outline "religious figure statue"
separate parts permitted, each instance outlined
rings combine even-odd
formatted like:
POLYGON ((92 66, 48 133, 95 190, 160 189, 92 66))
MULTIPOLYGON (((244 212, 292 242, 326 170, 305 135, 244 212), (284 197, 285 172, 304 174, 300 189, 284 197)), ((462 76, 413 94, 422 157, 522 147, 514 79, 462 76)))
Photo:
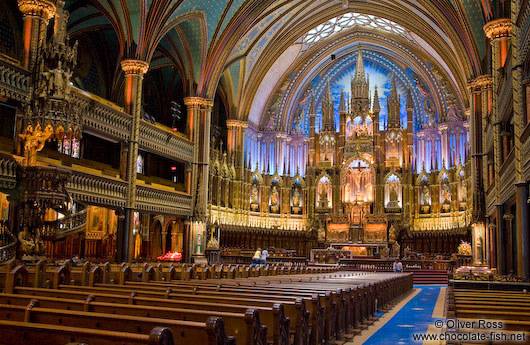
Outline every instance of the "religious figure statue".
POLYGON ((136 233, 135 237, 134 248, 134 258, 138 258, 140 256, 141 252, 142 238, 141 232, 139 229, 136 233))
POLYGON ((37 152, 41 150, 44 146, 45 142, 49 139, 53 132, 50 126, 48 126, 42 131, 39 123, 33 130, 29 125, 25 133, 19 135, 24 141, 24 166, 35 166, 36 164, 37 152))
POLYGON ((27 227, 26 228, 25 226, 23 231, 19 232, 18 236, 18 240, 21 246, 22 253, 25 255, 32 255, 34 251, 35 247, 35 244, 27 227))
POLYGON ((406 248, 405 246, 404 252, 404 256, 405 258, 409 258, 411 250, 409 246, 407 246, 406 248))
POLYGON ((388 258, 390 253, 389 254, 389 249, 388 247, 384 247, 380 250, 380 254, 381 258, 386 259, 388 258))
POLYGON ((442 186, 442 191, 443 203, 447 204, 450 203, 451 199, 451 196, 450 187, 448 183, 444 183, 442 186))
POLYGON ((293 192, 293 196, 292 203, 294 207, 299 207, 300 205, 300 193, 298 188, 295 188, 293 192))
POLYGON ((23 254, 28 256, 35 255, 39 255, 43 254, 45 250, 45 246, 40 236, 40 232, 37 228, 33 237, 28 228, 27 225, 18 235, 18 240, 21 246, 21 250, 23 254))
POLYGON ((467 187, 465 181, 462 185, 461 191, 462 195, 462 201, 465 202, 467 201, 467 187))
POLYGON ((388 242, 391 244, 395 243, 397 238, 397 232, 394 226, 394 224, 392 224, 389 229, 389 237, 388 242))
POLYGON ((393 184, 390 187, 390 194, 389 196, 390 200, 390 204, 396 204, 398 201, 397 185, 393 184))
POLYGON ((392 255, 395 257, 400 257, 400 246, 398 242, 395 242, 392 246, 392 255))
POLYGON ((271 206, 277 206, 278 204, 279 198, 279 194, 276 186, 273 186, 272 190, 271 191, 271 206))
POLYGON ((424 185, 422 188, 422 195, 423 205, 430 205, 430 196, 429 187, 424 185))
POLYGON ((258 188, 256 184, 252 184, 251 191, 251 204, 258 204, 258 188))

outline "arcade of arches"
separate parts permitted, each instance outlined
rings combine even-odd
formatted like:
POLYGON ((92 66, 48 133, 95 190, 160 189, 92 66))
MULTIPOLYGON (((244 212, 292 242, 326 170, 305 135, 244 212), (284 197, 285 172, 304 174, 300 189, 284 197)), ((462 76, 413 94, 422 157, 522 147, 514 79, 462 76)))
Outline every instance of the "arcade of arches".
POLYGON ((0 3, 0 215, 2 231, 2 259, 42 256, 57 259, 74 257, 116 261, 152 261, 168 252, 181 252, 183 262, 193 262, 216 250, 219 260, 244 260, 237 256, 260 247, 270 248, 275 255, 327 261, 316 253, 332 247, 347 256, 364 259, 390 257, 455 259, 457 254, 471 254, 470 265, 487 267, 497 274, 530 278, 529 184, 530 176, 530 6, 527 0, 442 1, 268 0, 229 1, 5 0, 0 3))

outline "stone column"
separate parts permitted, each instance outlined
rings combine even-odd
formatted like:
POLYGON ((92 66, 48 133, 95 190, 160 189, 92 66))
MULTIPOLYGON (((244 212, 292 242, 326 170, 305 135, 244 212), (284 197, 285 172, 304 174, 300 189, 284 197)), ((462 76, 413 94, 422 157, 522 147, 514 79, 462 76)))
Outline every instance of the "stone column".
POLYGON ((496 227, 494 223, 489 223, 488 226, 489 235, 488 238, 488 263, 491 269, 492 268, 496 268, 497 266, 497 259, 495 254, 496 252, 495 247, 496 249, 496 227))
MULTIPOLYGON (((511 48, 512 64, 512 77, 514 129, 515 166, 516 206, 516 227, 517 275, 530 279, 530 226, 528 216, 528 207, 527 203, 528 191, 524 176, 523 159, 528 158, 526 153, 522 150, 522 137, 526 122, 526 111, 524 101, 525 86, 523 82, 525 57, 522 52, 525 37, 523 32, 517 22, 522 10, 521 5, 524 1, 516 0, 511 0, 511 16, 512 44, 511 48)), ((505 30, 509 30, 509 25, 505 30)))
POLYGON ((125 230, 126 232, 122 238, 127 242, 123 244, 124 254, 128 255, 121 258, 131 263, 133 255, 133 230, 134 224, 132 212, 134 212, 136 201, 136 163, 138 155, 138 139, 139 137, 140 115, 142 92, 142 86, 143 76, 147 71, 149 66, 146 62, 139 60, 122 60, 121 66, 125 74, 125 111, 132 116, 132 123, 128 146, 127 173, 126 177, 128 182, 126 213, 126 225, 125 230))
POLYGON ((506 274, 506 248, 504 242, 506 241, 505 236, 505 225, 503 217, 504 208, 504 204, 496 204, 496 232, 497 230, 496 238, 497 266, 497 270, 499 274, 506 274))
POLYGON ((515 267, 513 259, 514 253, 513 234, 514 229, 513 228, 513 222, 514 216, 511 214, 505 214, 503 217, 504 220, 506 220, 505 229, 506 253, 505 255, 506 259, 506 274, 515 273, 515 267))
POLYGON ((482 75, 471 81, 470 85, 470 89, 472 93, 471 116, 471 139, 472 179, 473 222, 483 221, 485 214, 485 195, 484 191, 485 185, 487 161, 487 157, 484 152, 486 150, 487 144, 483 137, 486 128, 487 106, 487 98, 491 88, 492 78, 488 75, 482 75))
POLYGON ((52 1, 40 0, 18 0, 18 6, 23 15, 23 58, 22 67, 31 71, 35 65, 39 48, 45 43, 46 35, 46 31, 49 20, 53 18, 56 12, 56 6, 52 1))
POLYGON ((497 265, 499 273, 506 274, 506 249, 504 245, 505 240, 505 233, 503 215, 503 206, 500 200, 500 172, 502 163, 502 148, 500 140, 502 122, 500 118, 498 102, 498 94, 494 91, 498 88, 499 82, 499 69, 504 66, 505 60, 505 55, 508 49, 507 47, 511 35, 512 27, 511 19, 498 19, 488 23, 483 27, 486 35, 491 42, 492 50, 492 68, 493 74, 492 87, 493 91, 492 104, 492 120, 494 127, 494 151, 495 157, 494 161, 495 167, 495 192, 497 212, 496 218, 497 220, 497 265))
POLYGON ((186 97, 183 102, 188 108, 188 119, 191 124, 189 133, 194 145, 194 164, 192 168, 192 186, 191 190, 193 198, 193 203, 194 215, 199 221, 207 222, 208 183, 209 179, 210 140, 211 116, 211 112, 213 105, 213 101, 211 100, 199 97, 186 97))

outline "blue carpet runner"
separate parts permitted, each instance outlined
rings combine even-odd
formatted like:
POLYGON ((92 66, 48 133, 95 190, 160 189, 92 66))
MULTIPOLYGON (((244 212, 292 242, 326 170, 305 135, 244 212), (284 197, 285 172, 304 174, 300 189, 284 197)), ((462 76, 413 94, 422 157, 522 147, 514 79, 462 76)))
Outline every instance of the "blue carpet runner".
POLYGON ((414 333, 425 333, 430 325, 434 324, 435 319, 432 318, 433 311, 440 292, 440 288, 446 285, 415 285, 414 288, 422 290, 412 299, 391 319, 364 343, 367 345, 381 345, 396 344, 400 345, 411 344, 422 344, 422 341, 416 341, 412 338, 414 333))

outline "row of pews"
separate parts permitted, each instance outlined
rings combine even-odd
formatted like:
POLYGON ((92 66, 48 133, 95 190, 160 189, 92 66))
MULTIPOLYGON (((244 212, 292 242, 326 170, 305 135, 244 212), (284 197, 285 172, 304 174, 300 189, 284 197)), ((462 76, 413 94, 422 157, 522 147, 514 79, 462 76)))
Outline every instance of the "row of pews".
MULTIPOLYGON (((451 281, 447 291, 446 309, 447 319, 458 319, 461 326, 455 332, 468 333, 473 332, 491 334, 491 332, 495 332, 505 339, 501 342, 497 341, 497 343, 508 344, 530 344, 530 294, 524 290, 516 291, 498 289, 494 290, 478 289, 476 286, 464 287, 460 283, 457 289, 451 281)), ((467 344, 468 342, 462 341, 457 344, 467 344)))
POLYGON ((69 265, 53 266, 41 261, 33 265, 8 263, 2 270, 3 292, 0 296, 0 344, 59 344, 76 343, 99 344, 192 344, 225 345, 237 344, 256 345, 295 345, 340 344, 346 342, 377 319, 377 311, 384 312, 412 288, 412 274, 339 272, 327 267, 290 267, 209 266, 162 264, 152 265, 84 264, 75 268, 69 265))

